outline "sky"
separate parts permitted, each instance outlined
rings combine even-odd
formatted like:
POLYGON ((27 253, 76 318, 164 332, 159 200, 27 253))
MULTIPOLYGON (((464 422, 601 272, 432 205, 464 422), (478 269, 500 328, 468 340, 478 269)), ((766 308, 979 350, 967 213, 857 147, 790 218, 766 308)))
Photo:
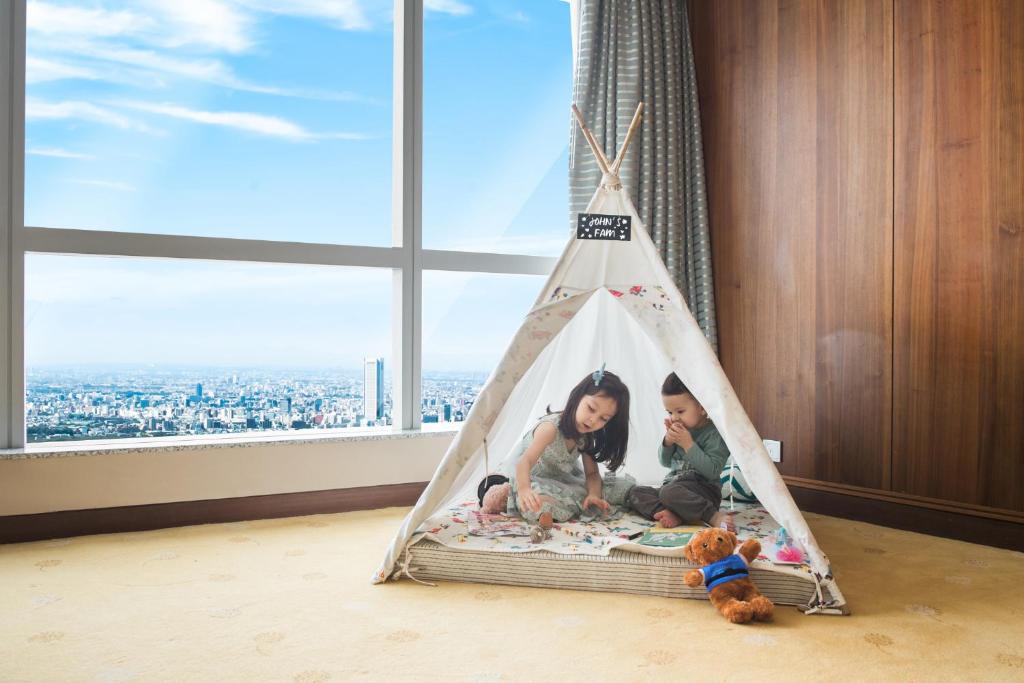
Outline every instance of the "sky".
MULTIPOLYGON (((30 226, 386 246, 391 242, 392 3, 375 0, 136 0, 132 2, 28 2, 25 221, 30 226)), ((391 273, 384 270, 30 254, 26 264, 26 343, 28 367, 97 363, 288 365, 358 367, 363 356, 391 356, 391 273)), ((559 0, 426 0, 424 31, 424 248, 558 255, 568 234, 567 173, 571 63, 568 4, 559 0)), ((487 371, 494 364, 542 285, 540 277, 424 273, 424 369, 487 371)))

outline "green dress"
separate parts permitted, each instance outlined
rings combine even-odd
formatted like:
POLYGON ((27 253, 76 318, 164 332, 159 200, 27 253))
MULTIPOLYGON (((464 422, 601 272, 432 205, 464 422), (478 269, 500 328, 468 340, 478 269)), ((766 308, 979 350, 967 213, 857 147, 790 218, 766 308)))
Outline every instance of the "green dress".
POLYGON ((541 511, 550 512, 555 522, 566 522, 571 520, 590 521, 622 515, 622 506, 630 489, 636 482, 628 475, 610 473, 604 477, 602 496, 613 506, 607 514, 592 506, 584 511, 582 504, 587 495, 586 478, 578 445, 571 450, 566 445, 566 439, 558 428, 560 412, 543 417, 524 437, 508 462, 511 472, 506 473, 510 480, 511 490, 507 505, 507 513, 519 516, 532 523, 537 523, 540 513, 519 509, 518 504, 517 478, 514 470, 523 454, 533 441, 536 428, 545 421, 555 424, 557 432, 556 438, 542 452, 538 461, 530 471, 531 488, 539 495, 549 497, 552 501, 544 503, 541 511))

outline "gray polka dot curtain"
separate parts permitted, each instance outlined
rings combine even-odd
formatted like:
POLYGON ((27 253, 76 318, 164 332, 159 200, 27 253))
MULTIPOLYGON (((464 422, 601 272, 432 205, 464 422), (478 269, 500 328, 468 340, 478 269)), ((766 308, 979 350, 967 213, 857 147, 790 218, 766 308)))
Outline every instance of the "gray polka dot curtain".
MULTIPOLYGON (((597 140, 609 157, 621 146, 638 102, 644 101, 643 124, 622 165, 620 176, 664 261, 710 344, 718 351, 701 129, 696 80, 685 1, 679 0, 573 0, 577 23, 574 99, 597 140)), ((569 177, 571 225, 575 225, 575 214, 585 209, 602 175, 582 135, 575 132, 571 148, 569 177)))

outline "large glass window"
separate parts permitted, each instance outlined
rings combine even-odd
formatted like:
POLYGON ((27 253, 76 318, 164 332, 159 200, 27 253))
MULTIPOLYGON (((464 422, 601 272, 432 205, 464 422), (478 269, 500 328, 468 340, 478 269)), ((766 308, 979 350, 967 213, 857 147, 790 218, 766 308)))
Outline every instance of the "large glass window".
MULTIPOLYGON (((27 13, 0 13, 0 35, 18 49, 25 28, 25 89, 1 93, 15 115, 25 109, 24 194, 15 196, 13 215, 25 216, 0 243, 15 245, 2 302, 25 326, 0 339, 0 371, 11 391, 0 394, 0 447, 46 442, 398 426, 462 420, 534 299, 567 236, 566 205, 571 57, 568 4, 562 0, 361 0, 353 2, 26 0, 27 13), (392 139, 422 140, 423 164, 392 169, 392 139), (423 194, 393 192, 394 177, 423 194), (409 26, 422 2, 423 27, 409 26), (423 206, 419 225, 408 202, 423 206)), ((0 129, 0 149, 20 149, 20 130, 0 129)), ((20 187, 16 156, 10 186, 20 187)))
POLYGON ((424 423, 458 422, 464 419, 477 395, 535 301, 545 280, 543 276, 432 272, 424 272, 422 380, 422 419, 424 423))
POLYGON ((567 151, 572 83, 568 3, 557 0, 498 2, 491 0, 460 0, 462 14, 428 13, 424 25, 423 152, 423 246, 429 248, 554 256, 561 252, 568 237, 567 185, 567 151))
POLYGON ((323 267, 71 256, 29 255, 26 264, 26 421, 29 442, 379 426, 391 423, 391 273, 382 269, 323 267))
POLYGON ((186 2, 48 1, 27 3, 25 221, 30 226, 348 244, 385 245, 391 244, 392 2, 267 2, 260 0, 186 2))

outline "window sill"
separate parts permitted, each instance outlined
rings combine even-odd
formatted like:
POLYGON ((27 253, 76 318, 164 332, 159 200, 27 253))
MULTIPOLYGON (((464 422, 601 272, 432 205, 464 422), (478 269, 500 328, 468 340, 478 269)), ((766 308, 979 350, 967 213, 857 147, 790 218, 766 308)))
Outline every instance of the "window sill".
POLYGON ((182 437, 160 437, 30 444, 20 449, 0 449, 0 460, 39 459, 101 455, 112 453, 159 453, 268 446, 300 446, 308 444, 343 443, 452 436, 463 423, 426 424, 419 430, 373 429, 322 430, 315 433, 290 432, 230 434, 182 437))

